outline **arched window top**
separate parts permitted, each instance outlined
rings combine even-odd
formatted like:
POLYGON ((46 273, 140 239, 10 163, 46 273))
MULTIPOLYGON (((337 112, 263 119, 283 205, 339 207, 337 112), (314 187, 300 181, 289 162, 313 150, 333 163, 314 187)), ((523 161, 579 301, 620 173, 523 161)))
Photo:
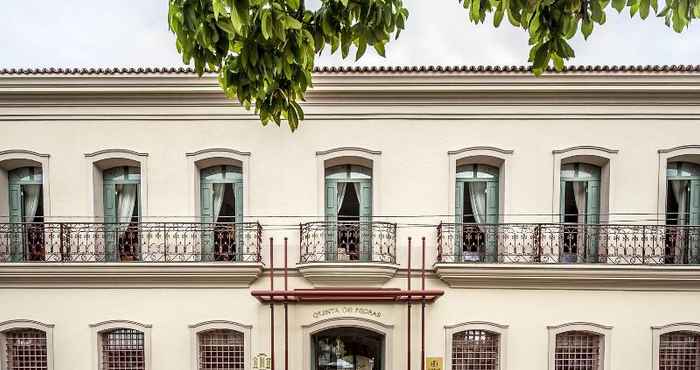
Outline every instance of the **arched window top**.
POLYGON ((666 175, 668 179, 679 178, 687 179, 690 178, 700 178, 700 165, 694 163, 684 162, 669 162, 667 168, 666 175))
POLYGON ((8 175, 10 182, 14 183, 23 184, 42 184, 42 177, 43 173, 41 167, 36 167, 33 166, 29 167, 22 167, 9 171, 8 175))
POLYGON ((326 179, 329 180, 351 181, 352 180, 370 180, 372 177, 372 172, 371 168, 366 167, 357 165, 337 165, 326 169, 326 179))
POLYGON ((497 180, 499 175, 499 169, 493 166, 481 164, 468 164, 466 165, 461 165, 457 167, 456 179, 459 181, 467 181, 474 180, 478 181, 497 180))
POLYGON ((561 166, 561 180, 566 181, 579 181, 596 180, 600 180, 600 175, 601 171, 600 167, 591 164, 583 163, 568 163, 561 166))
POLYGON ((222 165, 218 166, 213 166, 201 169, 200 174, 201 181, 205 183, 225 183, 242 182, 243 177, 241 168, 236 166, 226 165, 222 165))
POLYGON ((139 183, 141 176, 139 167, 133 166, 120 166, 107 169, 103 171, 103 182, 124 183, 139 183))

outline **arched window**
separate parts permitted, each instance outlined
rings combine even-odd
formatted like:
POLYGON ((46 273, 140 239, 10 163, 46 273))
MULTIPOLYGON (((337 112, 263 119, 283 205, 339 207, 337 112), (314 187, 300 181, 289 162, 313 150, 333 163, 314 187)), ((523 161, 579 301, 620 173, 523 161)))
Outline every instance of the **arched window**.
POLYGON ((107 169, 103 171, 103 203, 105 230, 105 261, 137 261, 141 259, 139 226, 140 218, 141 181, 140 168, 135 166, 120 166, 107 169))
POLYGON ((372 230, 371 226, 372 208, 372 168, 356 165, 337 165, 326 169, 325 176, 325 204, 326 236, 326 260, 370 260, 372 255, 371 245, 372 230))
POLYGON ((600 211, 601 167, 584 163, 568 163, 561 166, 560 183, 560 212, 561 222, 565 224, 563 238, 559 257, 561 262, 573 263, 578 262, 598 262, 598 246, 597 229, 593 226, 586 226, 600 224, 600 211))
POLYGON ((452 343, 451 370, 496 370, 500 369, 500 334, 484 330, 467 330, 454 333, 452 339, 452 343))
POLYGON ((667 223, 666 245, 664 253, 664 263, 697 263, 700 255, 700 238, 696 229, 687 227, 689 225, 700 225, 700 165, 686 162, 669 162, 666 171, 667 188, 666 203, 666 225, 667 223))
POLYGON ((245 361, 245 355, 244 334, 234 330, 226 329, 213 329, 198 333, 198 370, 223 369, 244 369, 245 361))
POLYGON ((459 261, 477 262, 481 261, 496 262, 498 257, 497 234, 497 224, 499 220, 499 168, 481 164, 469 164, 457 166, 456 184, 455 207, 457 230, 462 230, 456 236, 456 253, 459 261))
POLYGON ((52 330, 53 326, 29 320, 11 320, 4 322, 0 322, 0 356, 0 368, 10 370, 50 370, 53 368, 52 337, 52 330))
POLYGON ((145 341, 143 332, 135 329, 127 328, 115 328, 100 332, 100 370, 145 370, 145 341))
POLYGON ((668 332, 660 335, 658 339, 658 348, 654 349, 658 351, 658 370, 695 370, 700 369, 700 333, 692 331, 681 330, 668 332))
POLYGON ((206 231, 203 236, 202 260, 211 261, 232 261, 241 260, 242 248, 238 248, 238 241, 242 240, 241 235, 242 228, 236 228, 236 223, 243 223, 243 178, 241 168, 228 165, 222 165, 204 168, 200 170, 200 213, 203 226, 206 231))
POLYGON ((10 243, 10 261, 45 261, 46 254, 44 242, 44 229, 43 222, 44 218, 43 185, 42 167, 20 167, 8 172, 9 220, 11 224, 10 243))
POLYGON ((603 369, 602 364, 603 342, 600 334, 584 331, 567 331, 556 335, 556 340, 554 358, 554 370, 599 370, 603 369))

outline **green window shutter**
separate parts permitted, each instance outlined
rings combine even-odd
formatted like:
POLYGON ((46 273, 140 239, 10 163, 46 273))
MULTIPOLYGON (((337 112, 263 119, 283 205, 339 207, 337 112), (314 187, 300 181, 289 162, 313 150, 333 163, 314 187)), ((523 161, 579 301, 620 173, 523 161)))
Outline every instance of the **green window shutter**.
POLYGON ((237 261, 242 261, 244 256, 244 255, 248 254, 248 251, 243 249, 247 246, 244 236, 243 227, 242 223, 244 222, 243 207, 243 182, 238 182, 233 184, 234 189, 235 203, 235 221, 239 227, 236 227, 236 245, 237 261))
MULTIPOLYGON (((700 225, 700 179, 694 179, 690 181, 690 190, 689 225, 694 226, 700 225)), ((696 264, 700 263, 700 231, 696 228, 691 228, 688 233, 688 259, 689 263, 696 264)))
POLYGON ((111 182, 105 182, 103 185, 103 200, 105 243, 105 261, 110 262, 114 262, 118 261, 118 256, 116 248, 118 239, 118 229, 116 224, 117 220, 116 193, 116 185, 111 182))
POLYGON ((215 221, 213 218, 213 184, 209 183, 201 182, 200 189, 200 213, 202 225, 202 232, 201 236, 202 240, 201 247, 201 259, 204 261, 212 261, 214 258, 214 235, 213 222, 215 221))
POLYGON ((14 224, 10 225, 11 228, 10 243, 10 261, 15 262, 23 261, 24 252, 23 247, 23 230, 24 228, 22 223, 22 206, 21 185, 16 183, 11 183, 8 185, 9 191, 9 221, 14 224))
POLYGON ((566 181, 562 180, 560 183, 560 207, 559 211, 560 215, 560 222, 563 223, 565 222, 566 210, 565 206, 566 198, 566 192, 565 194, 566 186, 566 181))
POLYGON ((370 181, 362 181, 360 184, 360 232, 361 252, 361 256, 366 259, 371 260, 372 258, 372 223, 371 225, 372 217, 372 189, 370 181))
POLYGON ((465 182, 459 181, 456 182, 455 203, 455 219, 454 242, 454 254, 457 259, 453 262, 461 262, 463 250, 462 245, 462 238, 463 236, 462 229, 464 210, 464 200, 465 182))
POLYGON ((488 224, 485 237, 486 246, 485 244, 485 262, 497 262, 498 252, 498 244, 497 246, 498 234, 499 210, 499 189, 498 182, 494 181, 488 181, 486 188, 487 195, 486 198, 486 223, 488 224))
POLYGON ((337 198, 337 183, 334 181, 326 181, 325 186, 325 217, 326 227, 325 254, 326 252, 325 261, 335 261, 337 257, 336 242, 337 244, 337 215, 338 211, 337 198))
MULTIPOLYGON (((600 181, 598 180, 587 181, 587 193, 586 216, 586 225, 596 225, 600 223, 600 181)), ((592 263, 598 262, 598 246, 599 242, 598 233, 598 226, 586 226, 587 246, 587 262, 592 263)))

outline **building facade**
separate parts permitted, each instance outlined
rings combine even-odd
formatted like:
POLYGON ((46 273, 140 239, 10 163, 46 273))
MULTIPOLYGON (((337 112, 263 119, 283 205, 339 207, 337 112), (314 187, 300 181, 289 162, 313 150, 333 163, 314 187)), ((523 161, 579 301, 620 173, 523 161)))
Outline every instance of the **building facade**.
POLYGON ((213 75, 197 78, 191 71, 170 69, 68 70, 2 70, 0 78, 0 370, 118 370, 263 369, 274 364, 274 369, 411 369, 436 368, 460 370, 700 370, 700 67, 611 67, 575 68, 537 78, 521 68, 429 68, 319 69, 305 105, 306 119, 298 131, 260 125, 256 117, 222 96, 213 75))

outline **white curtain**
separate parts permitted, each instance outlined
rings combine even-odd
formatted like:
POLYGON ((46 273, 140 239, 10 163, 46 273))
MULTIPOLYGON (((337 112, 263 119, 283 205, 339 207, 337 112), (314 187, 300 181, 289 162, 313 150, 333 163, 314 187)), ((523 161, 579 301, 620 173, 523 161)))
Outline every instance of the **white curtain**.
POLYGON ((33 184, 29 185, 22 185, 23 197, 23 214, 25 219, 22 221, 28 222, 32 222, 36 215, 38 209, 41 192, 41 184, 33 184))
POLYGON ((587 183, 583 181, 573 181, 572 184, 574 195, 575 202, 577 210, 577 224, 584 224, 585 222, 586 211, 587 195, 586 191, 587 189, 587 183))
MULTIPOLYGON (((470 201, 473 215, 475 220, 477 224, 481 224, 485 223, 486 209, 486 182, 468 182, 469 188, 470 201)), ((485 227, 480 226, 481 232, 486 232, 485 227)))
POLYGON ((213 183, 213 218, 212 223, 217 221, 223 204, 225 189, 225 183, 213 183))
POLYGON ((345 196, 347 183, 343 182, 338 182, 337 185, 337 207, 336 211, 338 215, 339 215, 345 196))
POLYGON ((136 202, 137 192, 137 184, 121 184, 117 186, 117 220, 119 224, 118 228, 120 233, 124 233, 127 231, 133 215, 136 202))
POLYGON ((361 198, 361 184, 358 182, 354 182, 353 184, 357 200, 360 208, 362 207, 361 198))
POLYGON ((678 205, 678 209, 677 222, 678 225, 684 225, 687 223, 686 216, 687 209, 686 208, 688 192, 687 193, 688 185, 688 180, 675 180, 671 182, 671 186, 674 197, 678 205))

